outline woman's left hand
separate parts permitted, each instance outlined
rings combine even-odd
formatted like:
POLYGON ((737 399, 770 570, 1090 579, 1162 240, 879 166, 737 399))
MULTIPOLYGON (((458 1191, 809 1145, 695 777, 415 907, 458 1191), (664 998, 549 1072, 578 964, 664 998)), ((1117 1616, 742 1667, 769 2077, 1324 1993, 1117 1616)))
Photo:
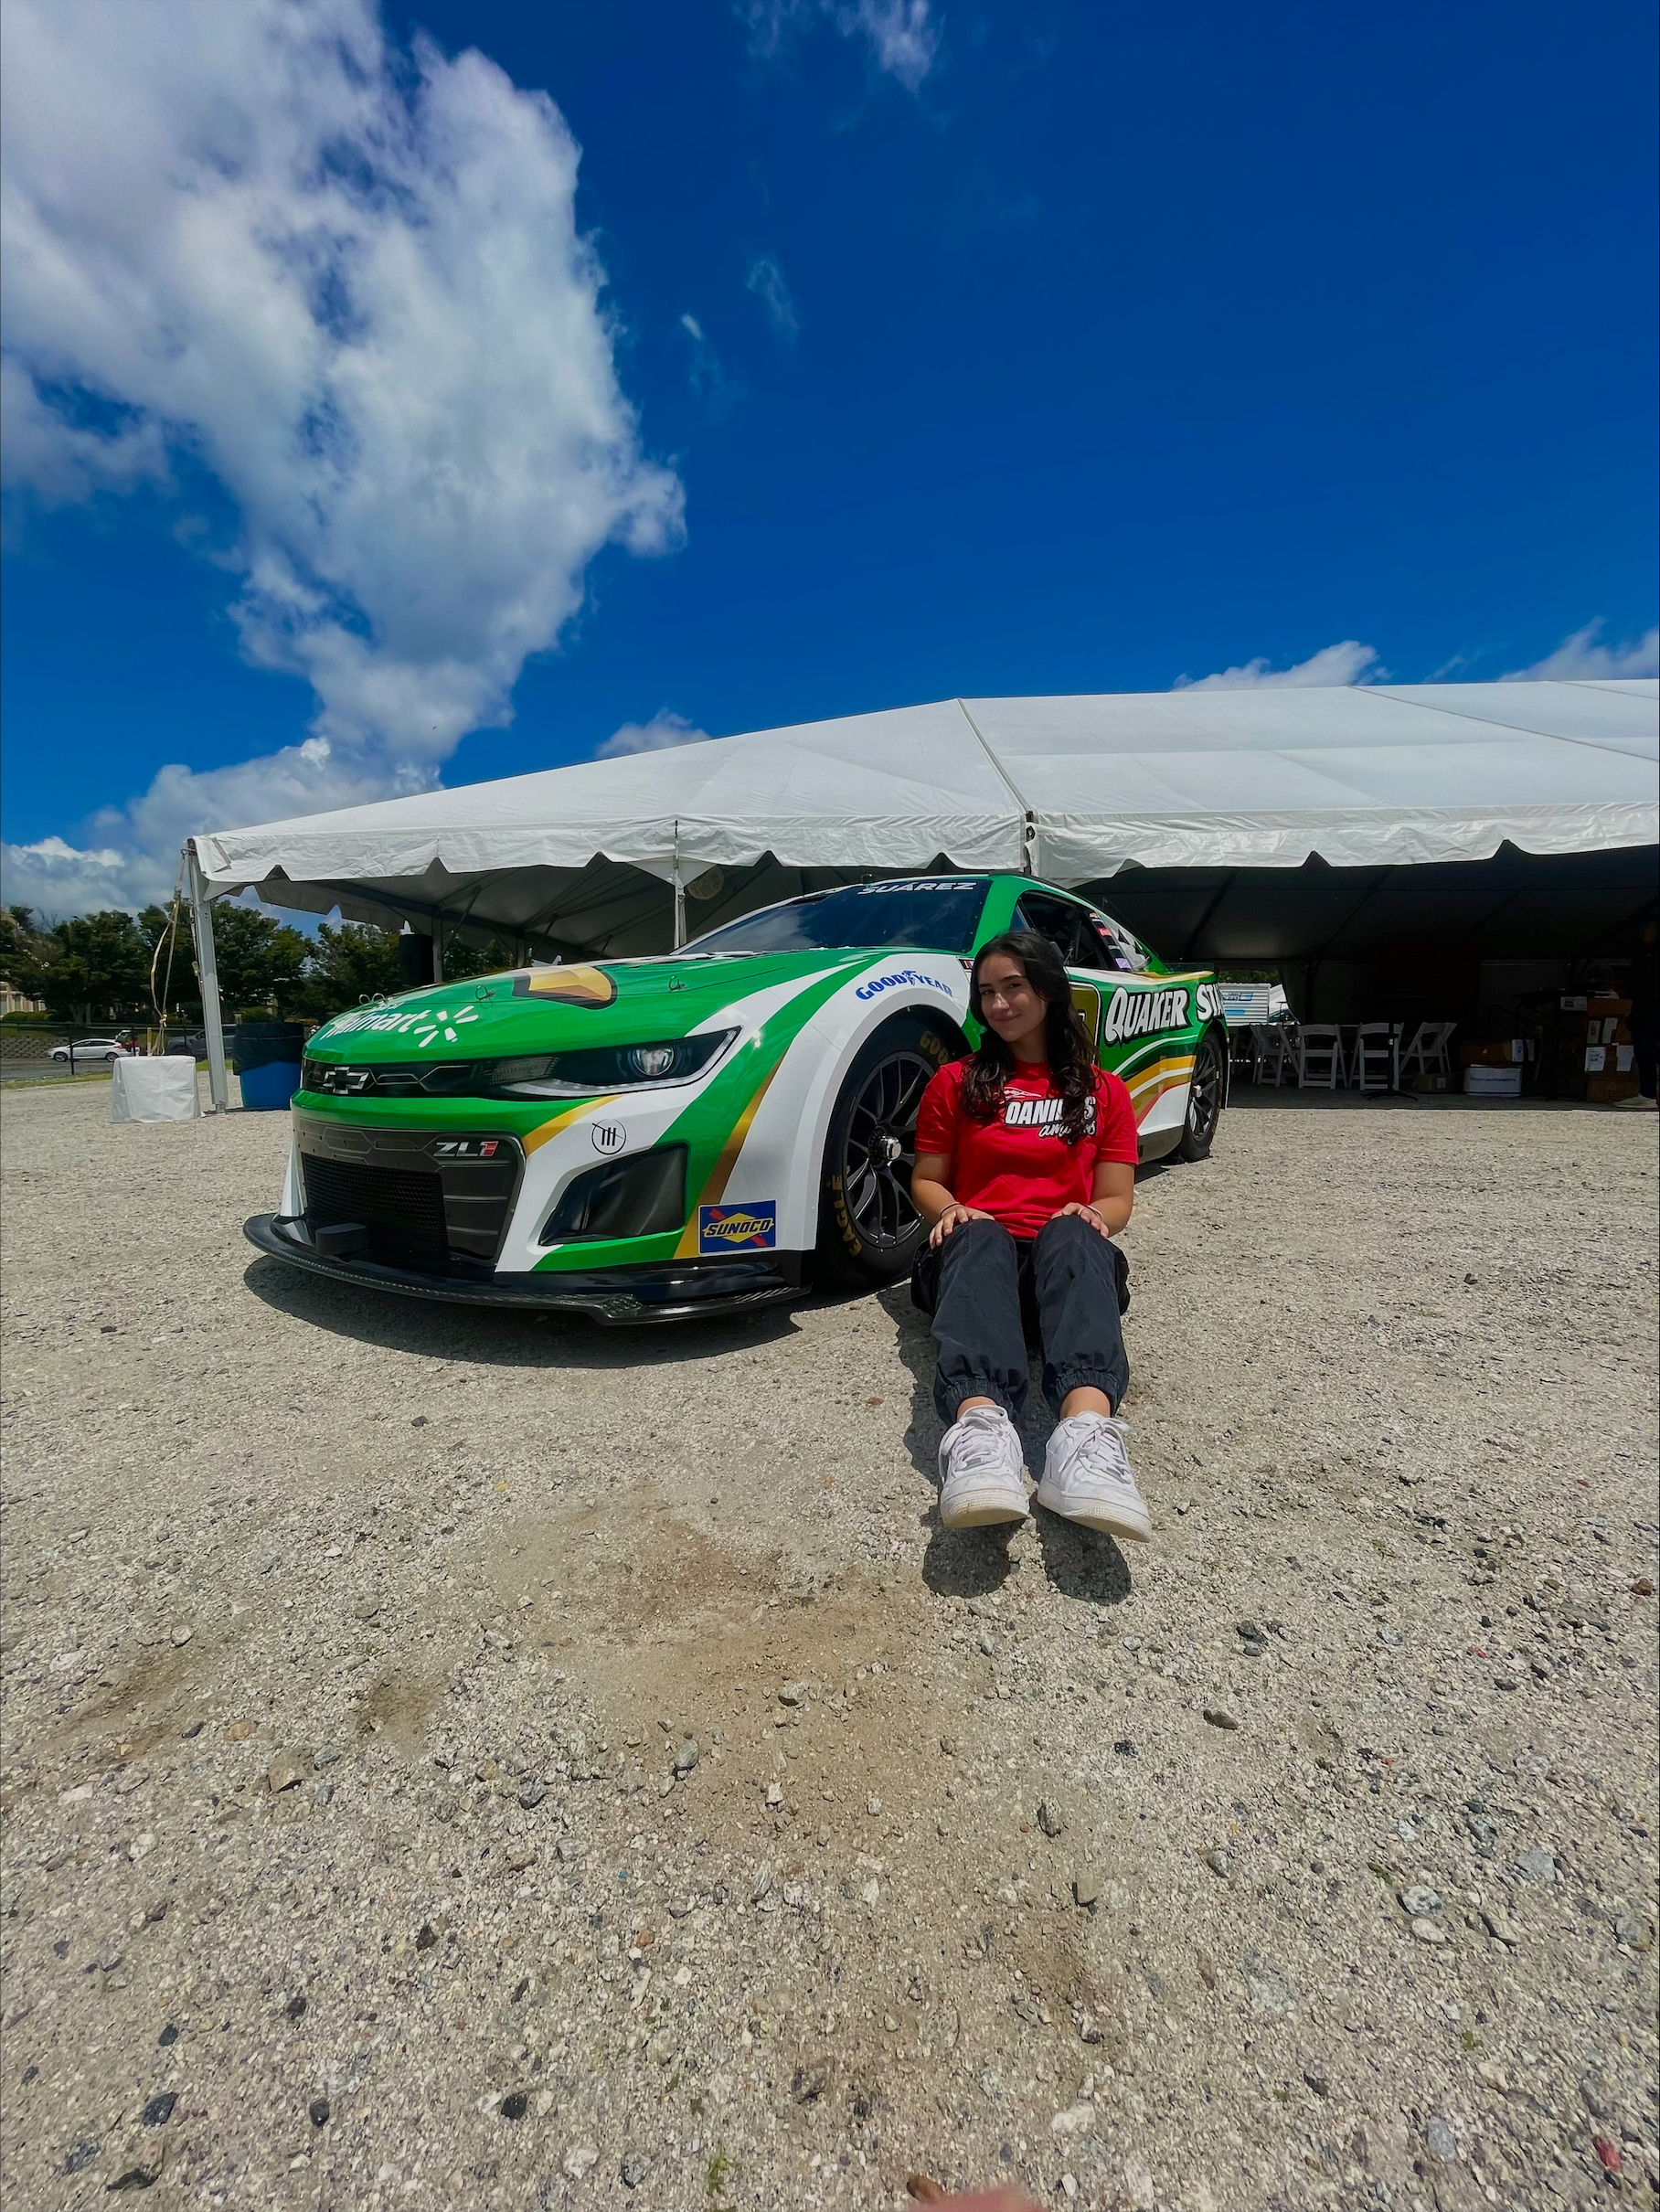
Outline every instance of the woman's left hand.
POLYGON ((1112 1232, 1099 1210, 1092 1205, 1081 1202, 1071 1202, 1061 1209, 1059 1218, 1076 1216, 1083 1220, 1105 1239, 1110 1239, 1112 1232))

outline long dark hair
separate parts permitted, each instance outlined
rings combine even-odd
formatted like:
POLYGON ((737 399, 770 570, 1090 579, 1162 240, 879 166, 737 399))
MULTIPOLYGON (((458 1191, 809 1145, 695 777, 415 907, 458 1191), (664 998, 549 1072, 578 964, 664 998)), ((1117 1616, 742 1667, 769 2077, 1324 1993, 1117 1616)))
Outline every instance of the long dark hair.
POLYGON ((982 1041, 968 1061, 963 1093, 963 1107, 971 1119, 985 1123, 1002 1112, 1006 1079, 1016 1065, 1011 1049, 986 1023, 981 1002, 980 977, 983 963, 994 953, 1018 961, 1031 987, 1045 1003, 1047 1055, 1053 1094, 1065 1101, 1058 1133, 1068 1145, 1076 1145, 1091 1130, 1096 1072, 1091 1043, 1071 997, 1071 987, 1058 952, 1048 939, 1031 930, 1005 932, 984 944, 974 957, 970 982, 970 1011, 982 1031, 982 1041))

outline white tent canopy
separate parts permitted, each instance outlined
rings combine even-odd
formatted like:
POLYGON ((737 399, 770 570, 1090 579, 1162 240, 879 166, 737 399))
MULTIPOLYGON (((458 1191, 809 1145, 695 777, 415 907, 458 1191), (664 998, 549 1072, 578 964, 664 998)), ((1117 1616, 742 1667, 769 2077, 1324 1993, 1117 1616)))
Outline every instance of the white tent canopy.
MULTIPOLYGON (((717 892, 710 870, 806 871, 815 878, 926 867, 1024 868, 1062 885, 1101 880, 1125 867, 1295 867, 1316 855, 1332 867, 1481 859, 1507 843, 1541 855, 1651 844, 1656 832, 1656 683, 1644 681, 1265 688, 942 702, 702 742, 207 835, 195 841, 206 884, 216 891, 255 886, 271 903, 383 920, 393 915, 602 950, 654 879, 717 892)), ((661 917, 660 888, 644 904, 661 917)))
POLYGON ((834 876, 929 867, 1026 867, 1054 883, 1092 883, 1125 867, 1295 867, 1314 854, 1334 867, 1484 858, 1507 842, 1529 852, 1573 852, 1655 842, 1655 684, 1454 684, 1145 692, 1048 699, 952 699, 601 760, 196 838, 209 889, 254 888, 271 903, 384 921, 388 913, 600 948, 606 908, 634 906, 645 877, 686 883, 762 863, 834 876))
POLYGON ((1333 870, 1484 861, 1504 848, 1531 856, 1585 855, 1655 844, 1658 686, 1642 680, 1330 687, 1250 687, 1162 693, 946 701, 710 740, 197 837, 191 861, 199 898, 254 887, 270 904, 383 922, 407 920, 426 935, 506 938, 516 952, 645 952, 680 936, 687 895, 699 931, 778 898, 866 875, 946 867, 1023 870, 1062 885, 1099 884, 1125 869, 1163 870, 1162 883, 1198 871, 1294 871, 1316 857, 1333 870))

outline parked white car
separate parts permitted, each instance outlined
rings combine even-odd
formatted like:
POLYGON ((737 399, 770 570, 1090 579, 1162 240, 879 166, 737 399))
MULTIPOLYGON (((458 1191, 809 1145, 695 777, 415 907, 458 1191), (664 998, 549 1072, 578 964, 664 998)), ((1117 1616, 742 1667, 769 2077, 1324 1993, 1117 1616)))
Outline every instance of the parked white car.
POLYGON ((96 1037, 58 1045, 50 1048, 49 1058, 59 1063, 95 1061, 110 1063, 118 1058, 131 1057, 133 1051, 132 1045, 119 1038, 96 1037))

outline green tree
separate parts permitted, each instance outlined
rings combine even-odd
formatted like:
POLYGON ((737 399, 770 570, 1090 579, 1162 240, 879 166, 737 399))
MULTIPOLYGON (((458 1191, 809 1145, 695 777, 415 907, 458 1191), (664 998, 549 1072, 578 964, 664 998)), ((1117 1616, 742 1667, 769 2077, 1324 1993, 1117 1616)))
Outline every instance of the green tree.
MULTIPOLYGON (((298 1000, 310 946, 302 932, 247 905, 218 900, 213 908, 215 949, 221 1004, 228 1016, 241 1008, 273 1005, 285 1014, 298 1000)), ((163 941, 169 924, 169 910, 154 905, 140 912, 139 927, 153 952, 161 947, 155 971, 155 991, 160 994, 165 983, 169 1011, 201 1002, 188 909, 179 909, 176 939, 169 951, 163 941)))
POLYGON ((131 913, 105 911, 57 922, 42 931, 28 908, 10 908, 0 938, 6 978, 27 995, 43 1000, 53 1016, 90 1023, 96 1018, 142 1017, 149 1009, 150 946, 131 913))
POLYGON ((60 951, 56 940, 38 926, 32 908, 16 903, 0 910, 0 978, 30 998, 41 998, 45 967, 60 951))
POLYGON ((182 904, 177 910, 176 934, 170 947, 164 941, 169 928, 171 909, 154 904, 143 909, 137 917, 138 926, 154 961, 154 984, 155 999, 165 1001, 163 1011, 170 1018, 181 1016, 186 1007, 200 1007, 200 994, 197 983, 189 909, 182 904))
POLYGON ((367 998, 395 994, 400 987, 397 934, 373 926, 344 921, 337 929, 325 922, 320 926, 316 942, 310 948, 299 1003, 305 1015, 321 1019, 356 1005, 367 998))
POLYGON ((229 1010, 272 1005, 284 1013, 299 997, 311 949, 305 937, 297 930, 248 906, 220 901, 214 906, 215 950, 222 1002, 229 1010))
POLYGON ((512 969, 515 964, 512 953, 500 939, 493 937, 482 949, 454 937, 446 941, 442 951, 446 981, 464 980, 476 976, 497 974, 512 969))

